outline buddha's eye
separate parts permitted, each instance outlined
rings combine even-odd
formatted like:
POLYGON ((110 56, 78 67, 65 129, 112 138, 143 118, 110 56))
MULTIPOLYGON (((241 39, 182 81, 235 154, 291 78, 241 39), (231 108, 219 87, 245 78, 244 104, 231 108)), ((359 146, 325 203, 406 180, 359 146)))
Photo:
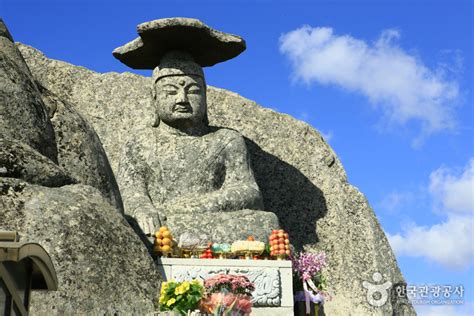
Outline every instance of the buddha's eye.
POLYGON ((177 90, 165 89, 166 90, 162 90, 164 94, 169 95, 175 95, 177 94, 177 90))
POLYGON ((197 88, 192 88, 188 90, 188 93, 191 94, 199 94, 201 93, 201 89, 197 88))
POLYGON ((165 95, 176 95, 178 91, 179 90, 170 87, 166 87, 162 89, 161 88, 160 92, 165 95))
POLYGON ((165 84, 167 85, 162 86, 160 90, 160 94, 161 93, 165 95, 176 95, 178 92, 178 88, 173 85, 169 84, 165 84))
POLYGON ((200 87, 196 85, 193 85, 189 87, 187 92, 189 93, 187 94, 199 94, 201 93, 201 89, 200 87))

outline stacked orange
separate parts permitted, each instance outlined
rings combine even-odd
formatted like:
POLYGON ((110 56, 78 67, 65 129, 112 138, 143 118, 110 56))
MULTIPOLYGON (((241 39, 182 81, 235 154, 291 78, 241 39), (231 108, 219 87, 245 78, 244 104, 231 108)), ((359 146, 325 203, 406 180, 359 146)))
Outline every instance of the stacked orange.
POLYGON ((172 252, 173 242, 173 238, 169 230, 166 226, 162 226, 155 234, 154 248, 154 252, 161 252, 164 254, 168 254, 172 252))
POLYGON ((290 250, 289 235, 284 230, 280 229, 281 230, 273 230, 272 233, 269 238, 270 242, 270 255, 273 256, 280 256, 284 257, 285 256, 290 255, 290 250))

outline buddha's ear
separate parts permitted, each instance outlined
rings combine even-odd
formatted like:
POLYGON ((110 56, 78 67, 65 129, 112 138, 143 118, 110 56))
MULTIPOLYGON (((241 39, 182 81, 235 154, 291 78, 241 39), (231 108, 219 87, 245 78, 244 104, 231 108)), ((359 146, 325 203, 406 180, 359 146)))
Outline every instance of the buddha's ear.
POLYGON ((157 112, 155 110, 154 115, 153 121, 152 123, 152 127, 158 127, 160 123, 160 118, 157 112))
POLYGON ((156 98, 154 98, 153 101, 153 110, 154 108, 153 114, 153 118, 151 126, 154 127, 158 127, 160 123, 160 118, 158 112, 156 98))
POLYGON ((155 67, 152 73, 152 84, 151 89, 152 99, 155 100, 156 100, 157 95, 156 88, 156 84, 158 79, 159 71, 160 70, 159 67, 155 67))
POLYGON ((154 82, 151 88, 151 92, 152 100, 155 101, 157 96, 155 84, 154 82))
POLYGON ((151 90, 152 102, 153 108, 155 108, 153 119, 151 126, 154 127, 158 127, 160 123, 160 119, 156 109, 156 101, 157 95, 155 85, 155 83, 153 83, 151 90))
POLYGON ((206 111, 203 120, 203 124, 204 122, 205 126, 209 126, 208 112, 207 95, 207 85, 204 77, 201 77, 202 82, 204 87, 204 93, 206 101, 206 111))

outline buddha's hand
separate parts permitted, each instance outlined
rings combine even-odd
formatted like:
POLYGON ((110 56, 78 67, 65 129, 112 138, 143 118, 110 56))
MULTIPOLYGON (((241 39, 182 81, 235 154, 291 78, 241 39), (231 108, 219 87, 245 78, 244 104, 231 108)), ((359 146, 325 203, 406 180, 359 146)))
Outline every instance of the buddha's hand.
POLYGON ((146 208, 141 208, 136 211, 134 216, 138 224, 142 230, 144 234, 148 236, 152 236, 160 228, 161 224, 159 213, 155 208, 151 207, 144 207, 146 208))

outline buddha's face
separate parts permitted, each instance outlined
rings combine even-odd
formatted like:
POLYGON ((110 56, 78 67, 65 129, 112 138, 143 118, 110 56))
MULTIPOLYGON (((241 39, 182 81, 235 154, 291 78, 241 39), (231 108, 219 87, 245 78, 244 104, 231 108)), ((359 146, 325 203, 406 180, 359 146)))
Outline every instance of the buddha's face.
POLYGON ((203 79, 198 76, 177 75, 179 76, 169 76, 160 79, 155 83, 157 112, 160 119, 165 124, 178 128, 191 128, 203 123, 207 111, 206 96, 206 88, 203 79))

